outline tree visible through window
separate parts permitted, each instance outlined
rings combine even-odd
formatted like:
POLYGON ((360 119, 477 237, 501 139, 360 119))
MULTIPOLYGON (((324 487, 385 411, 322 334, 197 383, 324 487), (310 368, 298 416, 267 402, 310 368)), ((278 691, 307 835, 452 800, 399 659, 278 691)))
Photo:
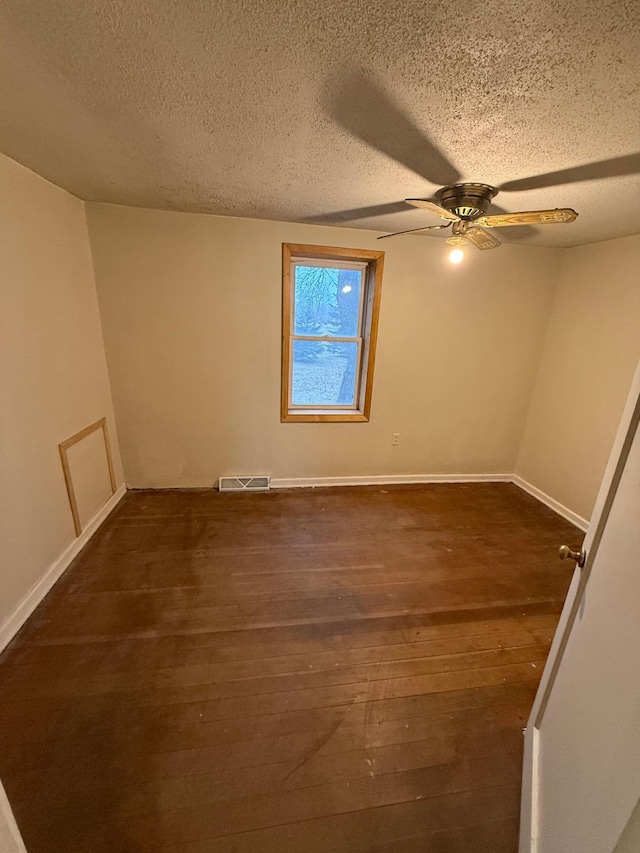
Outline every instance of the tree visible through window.
POLYGON ((285 243, 283 381, 283 420, 367 420, 368 414, 372 376, 382 259, 383 253, 354 250, 335 250, 323 247, 290 247, 285 243), (334 258, 332 252, 343 253, 334 258))

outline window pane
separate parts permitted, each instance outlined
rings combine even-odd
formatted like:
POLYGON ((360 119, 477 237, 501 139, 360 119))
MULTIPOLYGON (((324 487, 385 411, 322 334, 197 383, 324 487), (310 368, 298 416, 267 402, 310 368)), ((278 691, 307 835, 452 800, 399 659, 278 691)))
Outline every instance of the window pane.
POLYGON ((359 309, 362 284, 362 271, 357 269, 345 269, 309 266, 295 266, 294 307, 294 335, 331 335, 345 337, 355 337, 359 335, 358 326, 359 309))
POLYGON ((353 405, 355 401, 358 344, 353 342, 303 341, 293 341, 292 404, 297 405, 321 406, 332 405, 353 405))

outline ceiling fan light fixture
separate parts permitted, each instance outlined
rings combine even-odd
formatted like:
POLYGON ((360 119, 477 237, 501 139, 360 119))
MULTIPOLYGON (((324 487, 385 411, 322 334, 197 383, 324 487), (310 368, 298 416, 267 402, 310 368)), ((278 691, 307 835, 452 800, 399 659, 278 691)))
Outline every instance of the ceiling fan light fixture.
MULTIPOLYGON (((425 226, 382 236, 377 239, 452 227, 451 235, 446 242, 455 245, 465 245, 469 243, 482 250, 489 250, 501 245, 500 241, 486 229, 491 229, 519 225, 542 225, 573 222, 578 214, 572 208, 559 208, 547 210, 523 211, 512 213, 487 214, 491 201, 498 191, 495 187, 486 184, 472 183, 461 183, 442 187, 436 194, 437 202, 427 199, 406 198, 404 202, 435 214, 446 221, 445 225, 425 226)), ((457 260, 452 259, 452 263, 460 263, 461 257, 456 256, 457 260)))
POLYGON ((437 196, 439 202, 442 207, 464 220, 471 221, 483 215, 487 212, 490 202, 497 192, 496 188, 486 184, 476 183, 462 183, 444 187, 438 191, 437 196))
POLYGON ((458 248, 454 248, 449 254, 449 259, 452 264, 457 265, 462 261, 464 257, 464 253, 462 249, 458 248))

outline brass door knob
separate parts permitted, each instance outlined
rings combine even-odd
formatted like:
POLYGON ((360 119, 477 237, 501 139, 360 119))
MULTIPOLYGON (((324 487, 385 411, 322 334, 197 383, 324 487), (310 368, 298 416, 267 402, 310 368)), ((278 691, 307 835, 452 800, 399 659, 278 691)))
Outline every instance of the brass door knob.
POLYGON ((572 550, 568 545, 562 545, 559 549, 558 555, 561 560, 571 559, 575 561, 579 567, 583 567, 586 560, 586 552, 582 547, 578 550, 572 550))

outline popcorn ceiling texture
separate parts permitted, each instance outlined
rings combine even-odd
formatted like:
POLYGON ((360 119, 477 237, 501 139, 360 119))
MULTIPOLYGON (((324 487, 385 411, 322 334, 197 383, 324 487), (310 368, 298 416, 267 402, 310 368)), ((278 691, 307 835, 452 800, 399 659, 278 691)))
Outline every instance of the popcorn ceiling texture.
MULTIPOLYGON (((638 152, 640 148, 640 4, 635 0, 505 0, 287 0, 119 0, 4 0, 0 17, 0 150, 83 199, 155 208, 296 221, 350 209, 396 202, 408 196, 430 197, 439 186, 437 162, 426 166, 427 179, 343 130, 327 110, 328 97, 357 71, 374 80, 459 171, 461 179, 496 184, 638 152)), ((502 194, 495 201, 507 211, 571 205, 581 214, 573 225, 500 231, 501 239, 548 246, 571 246, 640 232, 640 175, 633 175, 502 194)), ((348 224, 385 231, 434 224, 432 215, 410 208, 348 224)), ((328 216, 327 221, 347 223, 348 218, 328 216)))

